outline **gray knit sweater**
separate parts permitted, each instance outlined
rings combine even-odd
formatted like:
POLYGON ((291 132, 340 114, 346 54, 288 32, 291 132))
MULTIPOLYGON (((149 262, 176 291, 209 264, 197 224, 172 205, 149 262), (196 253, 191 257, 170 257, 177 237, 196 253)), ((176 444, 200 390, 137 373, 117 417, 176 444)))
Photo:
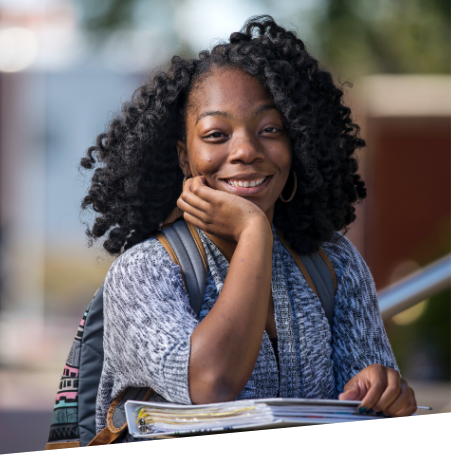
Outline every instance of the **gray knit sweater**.
MULTIPOLYGON (((272 289, 278 338, 279 368, 270 339, 264 331, 259 357, 249 381, 237 399, 272 397, 336 398, 348 380, 368 365, 375 363, 398 369, 380 316, 373 279, 367 266, 356 249, 343 235, 336 233, 330 242, 324 244, 323 249, 335 268, 338 287, 335 299, 335 315, 331 330, 320 302, 307 283, 290 254, 273 231, 272 289)), ((97 400, 97 432, 106 425, 106 414, 112 399, 129 386, 150 387, 155 390, 154 400, 190 404, 188 381, 188 370, 190 351, 190 337, 198 322, 189 304, 189 300, 181 275, 179 266, 173 263, 163 246, 155 239, 150 239, 126 251, 114 262, 106 278, 104 292, 104 362, 97 400)), ((229 264, 220 251, 203 232, 198 230, 206 253, 209 267, 203 304, 199 319, 202 320, 215 304, 224 283, 229 264)))

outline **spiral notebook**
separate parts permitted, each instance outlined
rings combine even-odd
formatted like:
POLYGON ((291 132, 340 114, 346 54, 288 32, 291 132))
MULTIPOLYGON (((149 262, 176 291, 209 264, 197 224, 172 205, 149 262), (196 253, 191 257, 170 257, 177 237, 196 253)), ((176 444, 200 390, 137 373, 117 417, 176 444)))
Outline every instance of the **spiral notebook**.
POLYGON ((171 403, 128 401, 125 405, 127 421, 130 434, 136 438, 153 438, 196 434, 277 428, 332 423, 384 419, 385 417, 374 414, 359 414, 357 408, 360 402, 356 401, 275 398, 271 399, 263 399, 236 401, 203 405, 180 405, 171 403))

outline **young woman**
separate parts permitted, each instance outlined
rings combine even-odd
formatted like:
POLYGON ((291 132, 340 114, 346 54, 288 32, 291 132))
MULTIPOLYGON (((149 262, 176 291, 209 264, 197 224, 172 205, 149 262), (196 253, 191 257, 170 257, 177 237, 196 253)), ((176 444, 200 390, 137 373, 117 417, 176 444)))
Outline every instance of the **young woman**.
POLYGON ((106 235, 105 250, 120 255, 107 274, 104 295, 105 314, 104 365, 97 402, 97 430, 105 426, 106 413, 113 398, 128 386, 145 386, 155 389, 154 399, 189 404, 207 403, 248 398, 277 397, 334 398, 361 401, 360 413, 371 409, 392 416, 410 415, 417 409, 414 394, 400 375, 381 320, 371 273, 354 246, 340 232, 355 220, 353 205, 367 196, 364 184, 356 172, 355 150, 365 145, 350 117, 350 110, 342 104, 342 91, 335 86, 329 73, 319 68, 317 61, 308 54, 301 40, 266 16, 249 19, 241 32, 232 34, 229 42, 200 53, 199 59, 173 58, 169 71, 156 73, 148 84, 141 87, 82 161, 83 167, 95 170, 90 191, 82 203, 100 214, 88 234, 93 240, 106 235), (176 219, 179 214, 196 227, 209 262, 205 295, 199 319, 192 312, 179 267, 173 263, 163 246, 153 237, 164 222, 176 219), (330 327, 319 301, 280 239, 279 232, 299 255, 314 252, 321 247, 331 261, 337 276, 334 322, 330 327))

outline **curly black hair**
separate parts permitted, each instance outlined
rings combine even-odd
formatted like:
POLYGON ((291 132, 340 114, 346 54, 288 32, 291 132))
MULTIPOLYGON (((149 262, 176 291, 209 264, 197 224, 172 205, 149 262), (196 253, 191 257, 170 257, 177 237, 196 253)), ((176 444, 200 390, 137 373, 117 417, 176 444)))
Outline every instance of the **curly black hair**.
POLYGON ((271 16, 257 16, 249 19, 240 32, 231 33, 229 42, 216 45, 211 51, 201 51, 198 59, 185 59, 174 55, 169 70, 156 72, 148 83, 139 88, 134 94, 131 101, 123 105, 120 115, 111 122, 108 130, 97 137, 96 144, 88 149, 80 165, 87 169, 95 168, 91 186, 82 202, 82 209, 90 207, 98 214, 92 227, 86 230, 90 242, 107 234, 103 247, 111 254, 117 254, 154 235, 162 222, 173 209, 182 190, 183 175, 178 163, 176 143, 185 137, 185 116, 189 94, 197 82, 217 68, 224 67, 238 68, 259 80, 270 94, 283 117, 292 145, 292 168, 298 177, 298 190, 290 203, 276 202, 273 223, 298 253, 303 254, 317 251, 322 243, 331 239, 334 231, 344 229, 356 219, 354 205, 366 197, 365 184, 356 172, 358 167, 354 152, 366 144, 358 135, 359 127, 351 121, 351 110, 343 104, 343 90, 335 85, 330 73, 320 68, 317 60, 308 53, 303 42, 294 33, 278 26, 271 16))

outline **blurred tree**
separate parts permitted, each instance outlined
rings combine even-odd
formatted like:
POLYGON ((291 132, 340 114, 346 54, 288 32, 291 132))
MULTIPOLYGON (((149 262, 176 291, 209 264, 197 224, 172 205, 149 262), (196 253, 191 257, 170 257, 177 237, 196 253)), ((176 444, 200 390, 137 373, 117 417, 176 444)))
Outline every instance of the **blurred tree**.
POLYGON ((137 29, 147 18, 149 10, 153 12, 152 16, 159 18, 162 12, 169 10, 173 13, 177 7, 182 4, 185 0, 166 0, 162 2, 154 0, 104 0, 101 2, 96 2, 89 0, 73 0, 78 7, 79 17, 82 28, 98 37, 104 37, 117 30, 130 30, 137 29))
POLYGON ((105 0, 101 2, 96 2, 88 0, 74 0, 81 7, 79 8, 81 22, 84 29, 102 35, 117 29, 132 28, 134 24, 133 16, 133 12, 140 0, 105 0))
MULTIPOLYGON (((450 0, 324 0, 314 5, 314 28, 313 51, 326 66, 353 77, 373 73, 450 73, 450 0)), ((136 0, 105 0, 101 2, 94 2, 90 0, 74 0, 79 6, 80 18, 83 28, 99 37, 107 36, 110 32, 120 29, 133 29, 143 22, 140 12, 144 5, 149 11, 149 3, 153 4, 153 11, 157 16, 160 9, 174 10, 186 0, 168 0, 164 2, 136 0)), ((276 0, 258 0, 254 2, 258 14, 259 6, 276 10, 276 0)), ((301 10, 294 1, 292 15, 301 10)))
POLYGON ((319 57, 322 62, 340 72, 345 70, 347 75, 354 76, 375 73, 450 73, 450 0, 326 0, 324 7, 319 10, 315 28, 319 46, 319 57))
MULTIPOLYGON (((113 46, 129 47, 131 53, 136 51, 136 46, 146 49, 150 42, 142 42, 142 46, 132 39, 133 32, 153 32, 160 37, 163 45, 159 53, 164 55, 168 51, 167 47, 172 48, 164 60, 168 60, 174 53, 183 54, 192 54, 193 52, 189 44, 180 37, 174 22, 176 10, 187 0, 167 0, 163 1, 151 0, 105 0, 101 2, 94 2, 90 0, 72 0, 77 7, 78 17, 81 28, 90 36, 92 43, 108 46, 113 46), (113 37, 113 45, 111 40, 113 37)), ((141 39, 148 40, 149 36, 141 36, 141 39)))

